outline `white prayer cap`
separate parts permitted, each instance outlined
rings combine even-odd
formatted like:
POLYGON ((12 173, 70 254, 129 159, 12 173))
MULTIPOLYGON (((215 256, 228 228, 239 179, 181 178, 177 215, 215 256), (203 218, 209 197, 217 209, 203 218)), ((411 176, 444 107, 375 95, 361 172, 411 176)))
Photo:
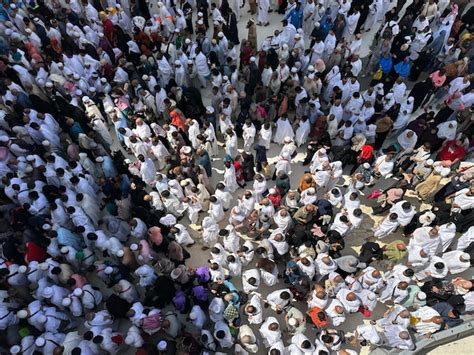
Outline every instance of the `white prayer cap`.
POLYGON ((297 73, 297 68, 296 67, 292 67, 291 70, 292 73, 297 73))
POLYGON ((132 243, 134 244, 131 244, 129 248, 130 248, 130 250, 134 251, 138 250, 138 244, 136 243, 132 243))
POLYGON ((43 296, 46 298, 51 298, 53 295, 53 291, 52 287, 45 287, 43 291, 43 296))
POLYGON ((228 76, 224 75, 223 77, 223 81, 225 82, 229 80, 228 76))
POLYGON ((10 138, 8 136, 4 135, 0 136, 0 142, 6 143, 9 142, 10 138))
POLYGON ((53 83, 51 81, 47 81, 49 82, 46 82, 45 87, 50 88, 54 87, 53 86, 53 83))
POLYGON ((309 188, 308 189, 308 193, 313 194, 317 193, 316 192, 315 188, 311 187, 309 188))
POLYGON ((30 165, 28 165, 24 170, 25 173, 29 173, 33 172, 33 167, 30 165))
POLYGON ((79 80, 80 78, 80 76, 76 73, 74 74, 73 75, 74 80, 79 80))
POLYGON ((431 166, 435 163, 434 162, 433 159, 428 159, 425 163, 426 165, 431 166))
POLYGON ((45 338, 41 337, 37 337, 35 341, 35 345, 39 347, 43 347, 46 343, 46 342, 45 338))
POLYGON ((199 25, 203 25, 204 24, 203 20, 198 20, 197 23, 199 25))
POLYGON ((203 13, 202 12, 198 12, 197 16, 199 17, 203 17, 203 13))
POLYGON ((250 62, 255 62, 256 60, 256 59, 253 55, 250 59, 250 62))
POLYGON ((98 33, 97 33, 100 38, 103 38, 104 36, 104 34, 100 32, 98 33))
POLYGON ((462 253, 464 254, 461 254, 460 259, 462 259, 464 261, 469 261, 470 259, 470 254, 466 253, 462 253))
POLYGON ((175 268, 175 270, 174 268, 170 274, 170 277, 174 280, 178 279, 182 274, 183 273, 183 269, 181 268, 175 268))
POLYGON ((107 84, 107 79, 106 78, 102 78, 100 79, 101 83, 105 84, 106 82, 107 84))
POLYGON ((177 66, 180 66, 181 65, 181 61, 180 60, 176 60, 174 64, 177 66))
POLYGON ((92 93, 96 92, 96 88, 94 87, 89 87, 88 90, 91 94, 92 93))
POLYGON ((164 6, 163 2, 158 2, 157 5, 159 7, 163 7, 164 6))
POLYGON ((20 353, 22 349, 21 350, 21 346, 17 345, 15 345, 10 348, 10 353, 13 354, 18 354, 20 353))
POLYGON ((207 106, 206 109, 206 111, 212 114, 213 112, 214 114, 214 110, 215 111, 213 106, 207 106))
POLYGON ((5 35, 7 36, 11 36, 13 32, 12 30, 8 28, 8 29, 5 30, 5 35))
POLYGON ((326 152, 327 152, 325 148, 322 148, 318 151, 322 154, 326 154, 326 152))
POLYGON ((118 252, 117 250, 116 256, 120 258, 124 256, 124 251, 123 250, 119 250, 118 252))
POLYGON ((426 300, 426 293, 423 292, 423 291, 419 291, 421 292, 418 292, 416 296, 418 299, 424 301, 422 300, 426 300))
POLYGON ((159 222, 164 225, 167 226, 171 226, 175 224, 176 224, 176 216, 175 218, 172 214, 168 214, 165 216, 160 218, 159 222))
POLYGON ((165 351, 167 348, 167 342, 165 340, 161 340, 157 345, 157 349, 160 351, 165 351))
POLYGON ((28 317, 28 313, 27 310, 23 310, 25 309, 18 311, 16 315, 17 315, 18 318, 22 319, 26 319, 28 317))
POLYGON ((113 107, 107 107, 105 110, 106 113, 111 113, 115 111, 113 107))
POLYGON ((71 23, 67 23, 66 25, 67 29, 68 27, 69 29, 74 27, 75 26, 71 23))
POLYGON ((58 62, 57 65, 59 68, 63 68, 63 66, 64 66, 62 62, 58 62))
POLYGON ((192 41, 188 38, 185 39, 185 44, 190 44, 191 42, 192 41))
POLYGON ((191 313, 190 311, 189 317, 191 320, 195 320, 197 319, 197 315, 196 312, 192 311, 191 313))
POLYGON ((275 194, 276 192, 277 191, 273 188, 269 189, 269 191, 270 194, 275 194))
POLYGON ((291 318, 288 320, 288 324, 291 326, 296 326, 297 324, 297 322, 295 318, 291 318))
POLYGON ((16 5, 12 3, 11 5, 10 3, 10 8, 12 9, 16 9, 16 5))
POLYGON ((107 274, 112 274, 114 270, 113 271, 113 267, 109 266, 105 268, 104 273, 107 274))
POLYGON ((185 154, 190 154, 192 151, 191 147, 187 146, 185 146, 182 148, 182 152, 185 154))
POLYGON ((104 160, 104 158, 100 156, 98 157, 94 160, 98 163, 102 163, 104 160))
POLYGON ((77 88, 74 92, 75 95, 78 96, 82 95, 82 90, 78 89, 77 88))
POLYGON ((298 33, 297 32, 294 36, 295 39, 301 39, 301 35, 298 33))
POLYGON ((313 65, 309 65, 307 69, 309 72, 314 72, 315 70, 314 66, 313 65))
POLYGON ((71 298, 67 297, 63 299, 61 303, 62 303, 62 306, 67 307, 69 307, 70 306, 72 302, 71 298))
POLYGON ((45 271, 49 269, 49 265, 45 262, 38 264, 38 268, 43 271, 45 271))
POLYGON ((82 102, 84 103, 86 103, 91 100, 90 99, 88 96, 84 96, 83 98, 82 96, 82 102))
POLYGON ((60 250, 61 253, 64 254, 65 254, 69 253, 69 248, 67 246, 63 246, 60 250))
POLYGON ((30 155, 32 154, 26 156, 26 160, 30 162, 35 161, 35 159, 34 155, 30 155))
POLYGON ((292 137, 286 136, 284 139, 284 143, 289 143, 293 141, 291 138, 292 137))
POLYGON ((149 76, 148 78, 148 74, 147 76, 146 74, 142 76, 142 80, 146 80, 144 81, 148 80, 149 76))
POLYGON ((26 273, 27 271, 27 267, 25 265, 21 265, 20 267, 19 265, 18 272, 21 273, 26 273))
POLYGON ((223 38, 224 37, 224 33, 223 32, 219 32, 218 35, 219 38, 223 38))
POLYGON ((366 163, 363 164, 363 168, 365 169, 369 169, 370 168, 370 164, 366 162, 366 163))
POLYGON ((73 292, 73 295, 77 297, 78 297, 82 296, 83 292, 84 291, 80 288, 75 288, 73 292))

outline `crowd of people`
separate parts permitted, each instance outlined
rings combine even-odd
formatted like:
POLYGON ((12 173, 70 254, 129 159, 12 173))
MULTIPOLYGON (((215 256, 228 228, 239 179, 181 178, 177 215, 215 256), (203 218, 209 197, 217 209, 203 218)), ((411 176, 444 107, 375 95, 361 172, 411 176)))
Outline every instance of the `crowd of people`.
POLYGON ((474 256, 473 72, 474 8, 467 0, 370 0, 279 0, 219 0, 190 0, 155 2, 140 0, 5 0, 0 6, 0 201, 0 352, 14 354, 206 354, 219 353, 287 355, 357 354, 362 347, 415 350, 417 340, 460 324, 474 312, 474 288, 470 266, 474 256), (262 36, 265 26, 274 26, 273 36, 262 36), (357 312, 367 321, 354 323, 357 312))

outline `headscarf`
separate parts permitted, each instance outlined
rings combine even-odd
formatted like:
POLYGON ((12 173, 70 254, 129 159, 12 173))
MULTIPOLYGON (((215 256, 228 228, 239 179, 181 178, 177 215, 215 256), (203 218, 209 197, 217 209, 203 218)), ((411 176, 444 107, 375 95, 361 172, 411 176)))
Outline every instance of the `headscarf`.
POLYGON ((415 146, 418 138, 416 134, 416 133, 411 130, 407 129, 398 137, 398 142, 403 149, 405 150, 409 149, 413 149, 415 146), (408 137, 408 135, 411 131, 414 134, 410 137, 408 137))

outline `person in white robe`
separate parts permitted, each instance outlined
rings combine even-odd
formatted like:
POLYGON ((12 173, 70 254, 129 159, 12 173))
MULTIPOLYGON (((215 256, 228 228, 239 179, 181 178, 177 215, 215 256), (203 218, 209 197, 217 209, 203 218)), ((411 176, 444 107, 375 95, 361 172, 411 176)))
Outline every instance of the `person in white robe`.
POLYGON ((474 226, 471 226, 467 231, 460 236, 457 242, 456 250, 460 250, 464 251, 470 244, 474 242, 474 226))
POLYGON ((221 183, 218 183, 215 192, 215 197, 216 197, 221 201, 223 209, 226 211, 230 208, 233 198, 232 194, 225 184, 221 183))
POLYGON ((398 215, 395 213, 390 213, 389 215, 385 217, 379 225, 373 230, 374 234, 375 237, 381 239, 386 237, 395 232, 395 231, 398 227, 400 224, 398 220, 398 215))
POLYGON ((226 136, 225 134, 226 139, 225 144, 225 150, 226 154, 230 156, 234 160, 238 154, 238 143, 236 133, 231 129, 230 128, 226 130, 226 136))
POLYGON ((416 213, 416 209, 410 203, 405 200, 403 200, 396 203, 391 207, 390 212, 391 213, 396 213, 397 215, 397 219, 400 225, 404 227, 410 223, 412 221, 413 217, 416 213))
POLYGON ((219 227, 213 219, 212 217, 208 216, 203 219, 201 226, 202 226, 202 241, 204 246, 208 248, 213 246, 217 243, 218 239, 219 231, 219 227))
POLYGON ((263 344, 266 348, 270 347, 281 339, 281 333, 280 326, 277 319, 274 317, 267 317, 259 329, 260 334, 263 339, 263 344))
POLYGON ((296 141, 296 145, 299 147, 306 143, 308 137, 311 129, 310 122, 308 118, 307 117, 303 117, 298 123, 298 127, 296 131, 296 135, 295 139, 296 141))
POLYGON ((381 345, 382 341, 376 327, 374 325, 370 324, 363 324, 357 326, 354 334, 354 338, 358 340, 360 342, 364 341, 368 344, 366 345, 376 346, 381 345))
POLYGON ((319 253, 315 261, 317 266, 318 274, 321 276, 325 276, 336 270, 338 267, 336 262, 328 255, 324 253, 319 253))
POLYGON ((460 250, 454 250, 452 251, 446 252, 442 255, 442 259, 447 268, 451 274, 456 274, 461 273, 465 271, 471 267, 470 254, 464 252, 460 250))
POLYGON ((273 219, 278 228, 282 230, 283 234, 284 233, 290 229, 293 224, 293 222, 291 216, 285 208, 282 208, 273 215, 273 219))
POLYGON ((252 329, 247 325, 243 325, 239 327, 239 331, 237 339, 241 344, 236 344, 236 353, 239 354, 243 351, 250 353, 257 353, 259 348, 258 344, 257 339, 252 329), (240 347, 240 352, 238 351, 240 347))
POLYGON ((265 26, 269 24, 269 15, 268 15, 270 8, 270 0, 262 0, 257 3, 258 7, 257 12, 257 19, 258 23, 256 23, 260 26, 265 26))
POLYGON ((423 335, 430 337, 432 334, 441 329, 443 323, 443 319, 437 311, 432 308, 428 306, 425 306, 415 311, 411 312, 411 323, 415 329, 418 334, 423 335))
POLYGON ((409 350, 411 351, 415 349, 415 346, 409 332, 406 329, 406 328, 399 325, 389 325, 385 327, 382 333, 385 339, 384 344, 388 345, 390 348, 402 350, 409 350))
POLYGON ((242 137, 244 141, 244 151, 247 152, 251 152, 251 149, 255 139, 256 134, 256 130, 255 127, 252 122, 248 118, 242 128, 243 132, 242 137))
POLYGON ((242 274, 242 282, 244 293, 245 291, 248 295, 249 294, 253 291, 255 291, 259 288, 260 284, 260 274, 258 270, 259 269, 251 269, 244 271, 242 274))
POLYGON ((253 294, 250 298, 249 302, 248 303, 244 308, 244 312, 247 316, 249 324, 261 324, 263 320, 262 309, 261 298, 257 294, 253 294))
POLYGON ((439 227, 439 235, 441 239, 442 248, 442 252, 446 252, 446 251, 451 245, 453 241, 456 234, 456 226, 453 222, 449 222, 445 224, 444 224, 439 227))
POLYGON ((155 166, 153 162, 150 158, 146 158, 142 155, 141 155, 137 157, 140 161, 140 171, 141 177, 144 182, 149 185, 152 185, 155 179, 156 175, 156 170, 155 166))
POLYGON ((394 303, 399 303, 405 299, 408 294, 407 288, 408 284, 395 278, 392 278, 387 281, 387 284, 380 294, 380 301, 383 303, 390 301, 394 303))
MULTIPOLYGON (((234 193, 238 188, 239 187, 237 183, 235 168, 231 162, 227 161, 225 164, 224 179, 224 183, 227 189, 230 193, 234 193)), ((226 205, 226 209, 230 208, 226 205)))
POLYGON ((268 239, 269 241, 275 249, 277 253, 281 256, 283 256, 288 252, 289 248, 288 242, 286 240, 285 234, 283 230, 279 228, 276 228, 271 234, 268 239))
POLYGON ((232 253, 236 253, 239 249, 239 236, 237 235, 233 226, 229 224, 230 225, 227 225, 225 229, 227 232, 223 239, 224 248, 229 252, 232 253))
MULTIPOLYGON (((217 138, 215 133, 215 129, 212 123, 208 122, 208 125, 204 132, 204 136, 205 135, 207 139, 206 138, 205 148, 211 157, 215 157, 219 154, 217 142, 217 138)), ((213 110, 215 109, 210 106, 205 109, 209 112, 210 112, 211 108, 213 110)))
POLYGON ((391 157, 390 155, 383 155, 378 158, 377 159, 374 164, 374 172, 380 176, 384 178, 391 176, 394 166, 394 162, 391 157))
POLYGON ((349 289, 345 288, 341 288, 338 292, 336 296, 337 300, 343 305, 345 312, 350 313, 354 313, 358 312, 361 302, 357 295, 349 289))
POLYGON ((270 124, 269 123, 265 123, 262 127, 259 132, 259 140, 258 144, 262 146, 267 150, 271 149, 270 148, 271 139, 272 135, 272 129, 270 124))
POLYGON ((462 211, 470 209, 474 207, 474 187, 470 187, 472 188, 465 188, 456 192, 454 195, 454 198, 452 204, 452 212, 458 213, 462 211))
POLYGON ((191 310, 189 314, 189 318, 194 326, 195 327, 199 330, 201 330, 206 322, 207 321, 207 317, 205 313, 199 305, 194 305, 191 310))
POLYGON ((354 34, 360 17, 360 13, 358 10, 354 10, 352 13, 347 15, 346 18, 346 26, 345 26, 343 35, 345 39, 349 42, 351 41, 354 34))
POLYGON ((446 277, 449 271, 447 266, 442 258, 438 256, 431 256, 428 262, 421 265, 417 268, 417 272, 415 274, 415 278, 420 281, 426 280, 431 277, 433 278, 437 278, 441 279, 446 277))
POLYGON ((215 323, 214 330, 214 338, 215 336, 217 342, 219 343, 220 347, 224 349, 232 347, 234 344, 233 338, 230 332, 229 326, 228 326, 226 322, 222 321, 219 321, 215 323))
POLYGON ((293 140, 295 136, 292 125, 291 124, 287 116, 282 116, 277 120, 276 125, 277 128, 273 140, 276 144, 284 144, 284 141, 286 137, 288 137, 293 140))
POLYGON ((174 224, 169 232, 173 233, 174 237, 174 238, 180 245, 187 246, 194 244, 194 240, 192 238, 184 225, 180 224, 174 224))
POLYGON ((437 254, 442 249, 441 239, 439 235, 437 227, 420 227, 415 230, 411 239, 410 238, 409 246, 418 246, 423 248, 428 255, 433 256, 437 254))
POLYGON ((195 51, 196 57, 195 55, 194 61, 196 68, 198 77, 202 88, 206 87, 211 74, 208 63, 208 58, 204 55, 198 47, 195 51))
POLYGON ((200 134, 200 130, 199 123, 194 119, 188 119, 187 122, 188 127, 188 131, 187 131, 189 139, 191 142, 193 149, 198 149, 200 144, 198 138, 196 137, 200 134))

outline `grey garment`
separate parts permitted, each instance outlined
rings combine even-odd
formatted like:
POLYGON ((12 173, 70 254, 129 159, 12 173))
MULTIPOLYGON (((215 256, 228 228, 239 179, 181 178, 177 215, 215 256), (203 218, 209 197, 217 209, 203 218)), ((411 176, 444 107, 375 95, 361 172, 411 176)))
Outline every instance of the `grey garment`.
POLYGON ((365 264, 361 263, 360 262, 358 258, 352 255, 348 255, 340 257, 334 260, 338 266, 338 268, 344 271, 352 274, 358 271, 358 268, 365 267, 365 264))

